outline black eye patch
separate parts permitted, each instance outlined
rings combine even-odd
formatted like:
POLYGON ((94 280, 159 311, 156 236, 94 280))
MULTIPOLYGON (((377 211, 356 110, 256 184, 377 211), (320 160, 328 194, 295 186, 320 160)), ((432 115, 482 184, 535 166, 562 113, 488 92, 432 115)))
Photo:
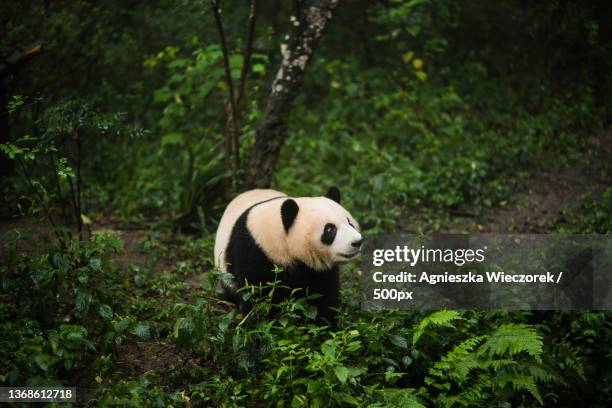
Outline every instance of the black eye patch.
POLYGON ((331 245, 333 242, 335 238, 337 232, 337 228, 334 224, 328 223, 327 223, 324 228, 323 234, 322 234, 321 238, 321 242, 326 245, 331 245))

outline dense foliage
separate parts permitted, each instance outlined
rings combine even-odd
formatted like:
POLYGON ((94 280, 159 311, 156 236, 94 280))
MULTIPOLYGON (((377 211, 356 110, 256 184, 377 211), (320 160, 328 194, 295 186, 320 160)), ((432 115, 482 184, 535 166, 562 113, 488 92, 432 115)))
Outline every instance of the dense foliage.
MULTIPOLYGON (((5 2, 0 5, 1 108, 0 115, 0 233, 0 385, 77 385, 84 406, 501 406, 609 406, 612 393, 612 316, 608 312, 406 311, 362 312, 357 265, 344 270, 339 327, 315 326, 316 310, 303 300, 288 300, 272 318, 267 312, 272 305, 259 288, 249 288, 242 295, 258 299, 253 312, 244 317, 221 299, 218 282, 229 278, 212 268, 213 233, 227 198, 242 188, 247 168, 229 168, 224 158, 228 111, 224 55, 208 2, 156 0, 145 4, 123 0, 104 1, 5 2), (13 53, 39 40, 43 49, 4 71, 13 53)), ((609 158, 612 75, 611 8, 603 2, 446 1, 357 1, 338 6, 328 29, 307 68, 306 80, 291 113, 289 130, 273 179, 273 186, 294 195, 316 195, 338 184, 348 207, 368 235, 399 230, 473 232, 489 229, 480 217, 502 207, 535 176, 589 168, 589 175, 570 184, 576 203, 545 223, 508 224, 508 231, 610 234, 612 230, 612 173, 609 158), (477 222, 453 227, 456 214, 467 214, 477 222)), ((259 3, 252 53, 239 120, 240 163, 246 164, 281 56, 279 50, 292 26, 290 1, 259 3)), ((221 2, 231 77, 239 79, 243 65, 249 2, 221 2)))

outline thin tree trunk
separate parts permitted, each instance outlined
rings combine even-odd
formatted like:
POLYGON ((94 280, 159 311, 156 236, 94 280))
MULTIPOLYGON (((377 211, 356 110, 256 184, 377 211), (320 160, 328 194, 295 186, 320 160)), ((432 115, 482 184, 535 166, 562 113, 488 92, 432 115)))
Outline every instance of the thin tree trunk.
POLYGON ((256 140, 250 155, 248 169, 250 173, 247 182, 248 187, 255 187, 264 188, 269 186, 282 147, 287 134, 289 115, 304 80, 306 66, 311 59, 316 46, 325 33, 332 16, 332 12, 340 0, 322 0, 316 1, 311 5, 307 5, 305 1, 296 0, 296 15, 290 17, 293 31, 287 42, 281 45, 282 60, 276 74, 268 100, 264 115, 256 131, 256 140))
POLYGON ((238 131, 236 123, 237 116, 236 113, 236 96, 234 90, 233 80, 231 74, 231 69, 229 61, 229 54, 223 26, 220 13, 220 0, 211 0, 211 6, 219 37, 220 46, 222 51, 226 85, 228 89, 228 109, 226 109, 227 120, 226 125, 225 155, 226 163, 226 169, 237 171, 239 167, 239 155, 237 149, 238 147, 234 145, 238 131), (234 160, 232 163, 232 156, 234 160))
MULTIPOLYGON (((220 0, 211 0, 211 4, 215 21, 217 27, 221 49, 222 49, 226 82, 228 89, 228 102, 225 108, 225 166, 226 170, 231 171, 235 178, 240 167, 239 124, 240 106, 245 90, 246 78, 250 69, 255 28, 256 18, 257 0, 251 0, 244 48, 243 53, 243 63, 238 82, 238 86, 235 93, 233 79, 231 76, 231 68, 229 64, 229 53, 220 12, 220 0)), ((226 178, 224 181, 224 194, 226 199, 229 199, 230 185, 230 180, 226 178)))

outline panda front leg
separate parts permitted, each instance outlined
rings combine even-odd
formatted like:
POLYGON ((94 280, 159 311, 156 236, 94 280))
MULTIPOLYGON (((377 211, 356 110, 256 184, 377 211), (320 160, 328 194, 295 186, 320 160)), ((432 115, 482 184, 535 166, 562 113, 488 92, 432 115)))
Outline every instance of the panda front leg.
POLYGON ((328 324, 335 328, 337 324, 337 309, 340 305, 340 298, 339 294, 340 286, 338 269, 334 268, 326 272, 316 272, 310 275, 310 280, 307 285, 309 294, 318 293, 320 296, 310 301, 311 304, 317 307, 318 312, 317 319, 317 323, 321 323, 328 324))
POLYGON ((337 310, 336 310, 339 306, 339 300, 337 296, 333 293, 327 293, 313 302, 313 304, 317 307, 318 311, 317 320, 316 318, 318 324, 327 324, 334 328, 337 326, 337 310))
POLYGON ((253 304, 251 300, 245 300, 241 299, 239 305, 239 309, 243 316, 247 316, 252 310, 253 308, 253 304))

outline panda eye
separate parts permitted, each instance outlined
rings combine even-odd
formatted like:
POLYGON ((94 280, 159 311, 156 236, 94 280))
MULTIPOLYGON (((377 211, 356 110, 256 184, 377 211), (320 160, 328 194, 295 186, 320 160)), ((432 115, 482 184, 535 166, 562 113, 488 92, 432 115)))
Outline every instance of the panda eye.
POLYGON ((332 244, 334 240, 336 235, 337 229, 335 225, 331 223, 327 223, 324 228, 323 233, 321 237, 321 242, 326 245, 330 245, 332 244))

